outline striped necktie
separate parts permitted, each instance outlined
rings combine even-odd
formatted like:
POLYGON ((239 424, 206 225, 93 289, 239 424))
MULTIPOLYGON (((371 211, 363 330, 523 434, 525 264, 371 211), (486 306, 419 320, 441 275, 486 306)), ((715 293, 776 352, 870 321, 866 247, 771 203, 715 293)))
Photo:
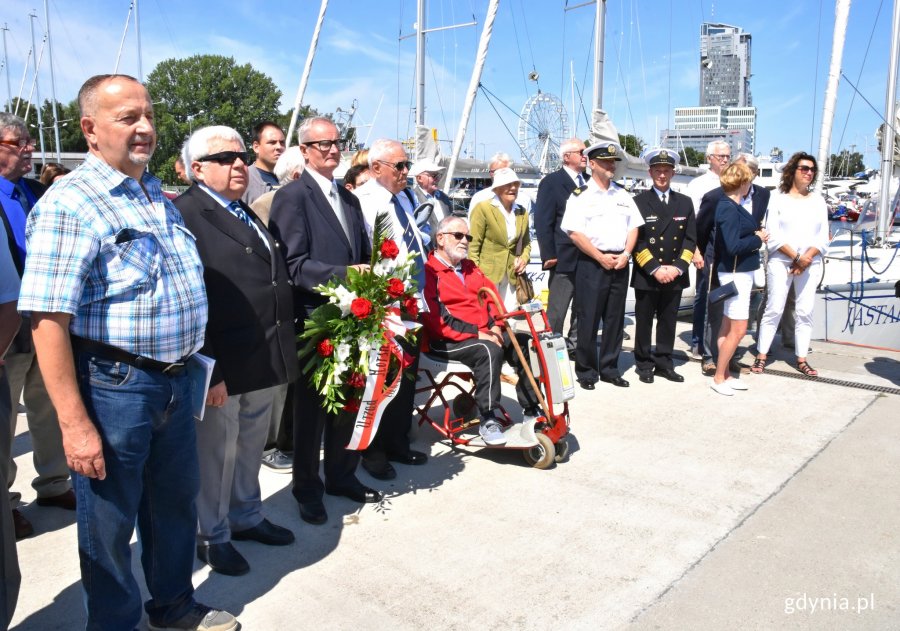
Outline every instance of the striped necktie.
POLYGON ((403 240, 407 250, 418 255, 412 274, 417 283, 419 292, 424 291, 424 286, 425 280, 424 269, 425 255, 420 246, 413 229, 408 215, 396 195, 392 195, 391 201, 394 206, 396 216, 403 230, 403 240))
POLYGON ((576 179, 576 183, 578 187, 580 187, 584 185, 584 179, 582 174, 578 172, 576 179))
POLYGON ((227 207, 230 212, 248 226, 256 233, 256 229, 251 219, 244 209, 240 205, 238 201, 232 201, 227 207))
POLYGON ((16 192, 16 196, 23 210, 27 215, 32 207, 24 185, 21 179, 13 185, 16 192))

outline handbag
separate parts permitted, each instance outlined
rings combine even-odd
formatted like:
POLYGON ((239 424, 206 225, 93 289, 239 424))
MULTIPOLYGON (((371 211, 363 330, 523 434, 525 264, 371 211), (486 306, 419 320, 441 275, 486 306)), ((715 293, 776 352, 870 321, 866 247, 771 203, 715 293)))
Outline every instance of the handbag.
MULTIPOLYGON (((519 305, 524 304, 532 300, 535 295, 534 287, 532 282, 525 272, 515 276, 516 298, 519 305)), ((516 244, 515 251, 516 259, 520 256, 524 248, 523 241, 524 233, 519 236, 516 244)))
MULTIPOLYGON (((717 304, 737 295, 738 291, 734 281, 729 282, 709 291, 708 296, 708 300, 710 304, 717 304)), ((733 269, 733 274, 736 270, 736 264, 737 260, 735 256, 735 263, 733 269)))

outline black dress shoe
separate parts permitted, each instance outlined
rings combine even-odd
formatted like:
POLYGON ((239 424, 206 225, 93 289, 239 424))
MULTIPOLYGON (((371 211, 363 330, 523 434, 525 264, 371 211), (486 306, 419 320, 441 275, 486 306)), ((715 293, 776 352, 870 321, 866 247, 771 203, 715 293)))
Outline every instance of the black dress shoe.
POLYGON ((393 454, 389 453, 387 456, 388 460, 394 462, 407 465, 422 465, 426 463, 429 457, 425 453, 409 449, 405 454, 393 454))
POLYGON ((654 377, 653 373, 638 373, 640 381, 644 383, 651 384, 654 382, 654 377))
POLYGON ((364 458, 361 461, 362 468, 374 478, 380 480, 385 481, 394 480, 397 476, 396 469, 388 462, 386 462, 380 467, 370 464, 364 458))
POLYGON ((288 545, 294 542, 295 538, 293 532, 286 528, 276 525, 264 518, 258 525, 248 529, 232 532, 232 539, 242 541, 255 541, 265 545, 278 546, 288 545))
POLYGON ((307 502, 298 502, 300 516, 305 522, 316 525, 324 524, 327 520, 327 515, 324 504, 320 499, 307 502))
POLYGON ((618 376, 613 378, 600 376, 600 380, 606 383, 609 383, 618 387, 629 387, 629 382, 620 376, 618 376))
POLYGON ((670 381, 679 383, 684 381, 684 377, 676 372, 672 369, 656 368, 654 372, 658 375, 670 381))
POLYGON ((234 547, 229 541, 224 543, 203 545, 197 545, 197 555, 198 559, 209 565, 212 570, 218 573, 231 576, 239 576, 249 572, 250 567, 246 560, 234 547))
POLYGON ((587 390, 594 390, 595 388, 595 382, 593 382, 585 380, 578 380, 578 382, 581 388, 587 390))
POLYGON ((67 510, 76 510, 76 497, 73 490, 70 489, 61 494, 49 497, 38 497, 36 502, 39 506, 46 507, 55 507, 67 510))
POLYGON ((379 492, 363 485, 352 487, 326 489, 326 493, 330 495, 346 497, 354 501, 361 503, 376 503, 382 501, 383 495, 379 492))

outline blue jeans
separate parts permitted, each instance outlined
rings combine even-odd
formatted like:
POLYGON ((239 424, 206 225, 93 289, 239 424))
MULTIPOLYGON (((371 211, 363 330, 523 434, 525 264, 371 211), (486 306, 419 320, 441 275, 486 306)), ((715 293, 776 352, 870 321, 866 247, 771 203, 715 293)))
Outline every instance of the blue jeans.
POLYGON ((77 520, 80 564, 88 618, 87 629, 135 629, 141 619, 141 593, 131 569, 130 540, 137 522, 142 566, 151 598, 145 606, 152 623, 163 626, 184 616, 193 604, 192 574, 197 526, 195 499, 199 488, 199 473, 194 422, 190 402, 191 383, 186 374, 170 377, 158 371, 145 371, 120 363, 100 359, 85 353, 75 353, 77 376, 83 401, 102 439, 106 473, 104 481, 72 474, 77 500, 77 520))

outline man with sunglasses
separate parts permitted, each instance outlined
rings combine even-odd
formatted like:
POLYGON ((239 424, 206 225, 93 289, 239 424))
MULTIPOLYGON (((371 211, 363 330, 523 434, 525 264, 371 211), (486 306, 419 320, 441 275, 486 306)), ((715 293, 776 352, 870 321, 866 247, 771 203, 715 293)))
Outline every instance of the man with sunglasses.
MULTIPOLYGON (((506 332, 493 320, 491 303, 479 304, 478 290, 487 288, 497 293, 495 285, 468 257, 469 244, 472 239, 465 219, 450 216, 444 219, 438 225, 435 250, 429 257, 426 267, 425 299, 429 309, 422 317, 430 352, 439 357, 463 363, 472 370, 475 383, 475 398, 481 417, 479 434, 487 445, 503 445, 506 441, 501 422, 498 416, 501 397, 501 367, 505 359, 517 370, 518 380, 516 386, 517 398, 526 420, 535 420, 540 414, 537 399, 506 332)), ((527 344, 524 339, 520 345, 527 357, 527 344)))
MULTIPOLYGON (((15 434, 19 398, 24 394, 28 427, 32 442, 33 460, 37 475, 32 484, 37 494, 37 505, 74 510, 76 501, 69 479, 69 473, 56 414, 46 390, 32 344, 30 318, 24 318, 6 358, 6 369, 13 406, 6 418, 0 419, 3 431, 9 434, 3 439, 11 441, 15 434)), ((0 212, 16 270, 21 279, 26 259, 26 218, 46 189, 40 182, 23 176, 32 169, 32 153, 36 142, 29 137, 25 121, 18 117, 5 112, 0 115, 0 212)), ((16 508, 21 496, 18 492, 9 492, 17 539, 29 536, 35 531, 28 519, 16 508)), ((14 485, 17 469, 11 456, 0 463, 6 469, 9 488, 14 485)))
POLYGON ((250 570, 248 562, 233 545, 231 540, 256 542, 278 547, 294 542, 294 533, 264 518, 259 483, 259 471, 271 418, 280 417, 288 383, 299 375, 293 328, 292 289, 288 282, 287 269, 277 244, 262 222, 241 199, 248 185, 247 153, 238 131, 226 126, 210 126, 195 130, 187 144, 187 159, 194 184, 174 202, 195 238, 203 265, 209 313, 202 353, 215 360, 203 420, 197 426, 197 443, 200 456, 200 490, 197 501, 198 524, 197 557, 217 572, 226 575, 242 575, 250 570))
MULTIPOLYGON (((423 291, 426 250, 423 236, 416 225, 413 213, 416 206, 414 195, 408 187, 407 178, 411 165, 403 145, 394 140, 379 139, 372 144, 368 157, 372 178, 354 191, 360 201, 370 235, 377 215, 384 212, 390 214, 393 237, 399 247, 401 258, 409 251, 417 255, 414 277, 417 283, 419 292, 423 291)), ((418 364, 418 349, 413 347, 404 349, 415 358, 401 382, 398 393, 385 409, 376 437, 362 456, 362 466, 373 477, 380 480, 392 480, 397 474, 390 462, 420 466, 428 460, 426 454, 410 449, 409 432, 415 392, 415 375, 418 364)))
POLYGON ((31 314, 34 342, 45 383, 58 414, 64 446, 77 495, 78 542, 88 629, 134 629, 142 622, 141 590, 133 574, 131 539, 137 524, 143 569, 150 598, 144 605, 151 629, 233 630, 240 626, 233 616, 197 603, 192 582, 197 526, 196 498, 199 484, 199 465, 191 400, 192 382, 185 365, 203 343, 208 307, 203 278, 203 267, 193 238, 176 207, 163 196, 160 181, 146 171, 156 145, 153 106, 145 86, 126 75, 98 75, 87 80, 79 91, 80 122, 90 153, 78 168, 53 186, 30 215, 26 233, 29 249, 18 307, 22 314, 31 314))
MULTIPOLYGON (((268 228, 282 245, 294 291, 295 333, 301 333, 306 319, 315 308, 328 301, 313 288, 334 278, 345 279, 349 267, 365 269, 370 260, 371 247, 358 199, 342 186, 338 186, 333 177, 340 160, 340 138, 334 123, 323 116, 304 120, 298 130, 299 145, 307 165, 301 176, 278 189, 273 199, 268 228)), ((294 382, 293 401, 294 452, 292 493, 297 501, 301 518, 308 523, 323 524, 328 520, 323 500, 324 494, 343 496, 357 502, 378 502, 382 497, 380 493, 362 484, 355 474, 359 459, 358 452, 345 449, 352 432, 352 423, 340 423, 323 409, 321 396, 306 375, 302 375, 294 382), (320 452, 324 432, 324 484, 319 475, 320 452)))

